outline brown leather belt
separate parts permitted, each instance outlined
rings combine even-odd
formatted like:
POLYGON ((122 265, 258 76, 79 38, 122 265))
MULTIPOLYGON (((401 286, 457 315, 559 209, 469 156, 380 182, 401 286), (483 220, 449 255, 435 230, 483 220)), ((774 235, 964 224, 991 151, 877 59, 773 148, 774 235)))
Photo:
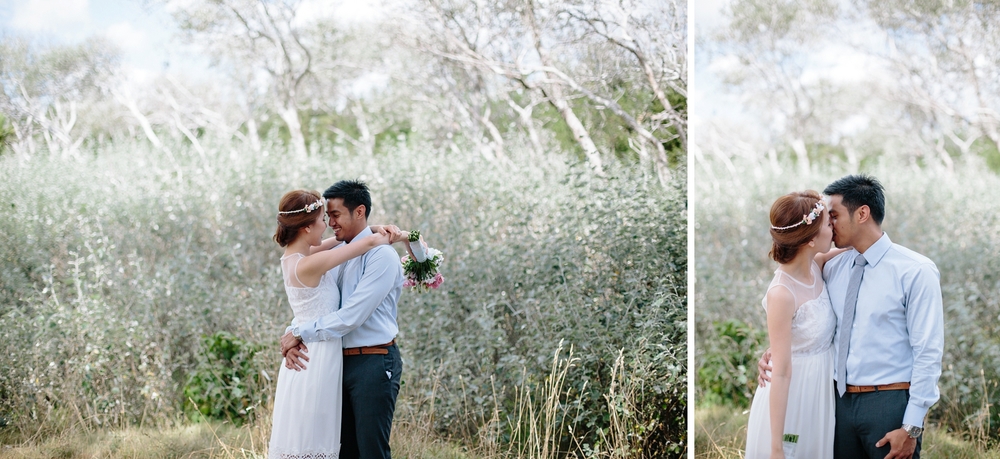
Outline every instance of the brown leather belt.
POLYGON ((910 382, 900 382, 898 383, 894 383, 883 385, 860 386, 848 385, 846 387, 846 393, 864 393, 881 391, 900 390, 905 390, 910 388, 910 382))
POLYGON ((389 352, 387 348, 395 344, 395 339, 385 344, 375 346, 365 347, 346 348, 342 351, 344 356, 369 355, 387 355, 389 352))

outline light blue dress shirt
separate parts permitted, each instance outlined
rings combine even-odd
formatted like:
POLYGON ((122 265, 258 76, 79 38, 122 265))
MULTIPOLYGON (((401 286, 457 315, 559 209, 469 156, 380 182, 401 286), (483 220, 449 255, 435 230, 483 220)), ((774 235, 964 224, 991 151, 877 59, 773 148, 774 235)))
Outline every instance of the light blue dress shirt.
MULTIPOLYGON (((398 254, 390 245, 380 245, 359 256, 347 261, 339 267, 338 284, 341 290, 341 302, 340 309, 308 323, 292 324, 292 328, 297 328, 303 342, 323 341, 342 336, 344 348, 375 346, 391 342, 398 334, 397 315, 397 304, 402 290, 403 278, 402 268, 398 254)), ((359 240, 374 233, 367 227, 351 240, 359 240)))
MULTIPOLYGON (((867 262, 859 292, 846 367, 847 385, 879 385, 910 381, 909 398, 902 423, 922 427, 927 410, 941 397, 936 383, 940 376, 944 342, 943 329, 943 307, 939 272, 934 263, 926 257, 892 242, 886 233, 863 254, 867 262)), ((852 267, 859 252, 853 248, 828 261, 824 267, 824 277, 838 322, 837 334, 834 343, 839 343, 841 330, 839 326, 852 267)))

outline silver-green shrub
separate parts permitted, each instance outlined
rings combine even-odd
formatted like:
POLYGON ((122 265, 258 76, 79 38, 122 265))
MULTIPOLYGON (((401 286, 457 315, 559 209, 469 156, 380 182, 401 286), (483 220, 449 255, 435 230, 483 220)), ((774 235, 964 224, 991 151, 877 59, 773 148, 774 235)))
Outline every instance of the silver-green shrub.
POLYGON ((478 157, 404 145, 373 157, 340 156, 320 146, 307 163, 290 162, 288 153, 273 145, 258 154, 225 145, 208 145, 205 157, 180 143, 161 153, 138 141, 105 148, 80 161, 0 156, 0 232, 3 236, 0 289, 0 413, 17 429, 171 424, 184 421, 184 387, 204 364, 206 338, 223 331, 261 349, 253 358, 252 386, 241 386, 240 407, 267 407, 279 364, 277 340, 291 318, 281 284, 278 259, 282 250, 271 240, 277 203, 282 193, 295 188, 323 189, 341 178, 362 178, 373 189, 372 223, 391 223, 421 231, 430 245, 445 252, 445 285, 428 293, 404 293, 400 306, 400 344, 404 358, 404 390, 442 433, 473 441, 495 409, 513 410, 515 390, 542 383, 561 341, 578 359, 566 378, 571 391, 562 403, 575 404, 572 434, 561 441, 568 448, 599 447, 609 422, 608 409, 625 409, 605 397, 619 350, 623 349, 624 374, 637 389, 629 427, 637 455, 677 457, 686 441, 686 196, 683 171, 678 171, 677 186, 665 188, 641 168, 616 167, 600 178, 559 158, 520 158, 514 163, 493 163, 478 157))

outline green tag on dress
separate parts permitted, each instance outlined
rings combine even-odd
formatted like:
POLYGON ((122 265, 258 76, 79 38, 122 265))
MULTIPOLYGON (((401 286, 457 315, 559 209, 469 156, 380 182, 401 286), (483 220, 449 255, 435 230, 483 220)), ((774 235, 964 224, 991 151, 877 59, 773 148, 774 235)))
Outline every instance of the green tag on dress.
POLYGON ((797 443, 799 435, 795 434, 784 434, 783 437, 783 442, 793 443, 797 443))

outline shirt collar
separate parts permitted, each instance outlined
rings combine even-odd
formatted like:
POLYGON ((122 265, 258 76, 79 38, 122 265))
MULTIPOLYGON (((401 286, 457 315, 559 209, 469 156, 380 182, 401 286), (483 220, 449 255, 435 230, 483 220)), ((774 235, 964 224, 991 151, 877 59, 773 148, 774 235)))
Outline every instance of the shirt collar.
POLYGON ((882 236, 863 254, 868 265, 876 266, 884 256, 892 245, 892 242, 887 234, 883 232, 882 236))
POLYGON ((373 233, 370 226, 366 226, 366 227, 353 238, 352 238, 351 242, 358 240, 361 238, 368 236, 373 234, 373 233))

